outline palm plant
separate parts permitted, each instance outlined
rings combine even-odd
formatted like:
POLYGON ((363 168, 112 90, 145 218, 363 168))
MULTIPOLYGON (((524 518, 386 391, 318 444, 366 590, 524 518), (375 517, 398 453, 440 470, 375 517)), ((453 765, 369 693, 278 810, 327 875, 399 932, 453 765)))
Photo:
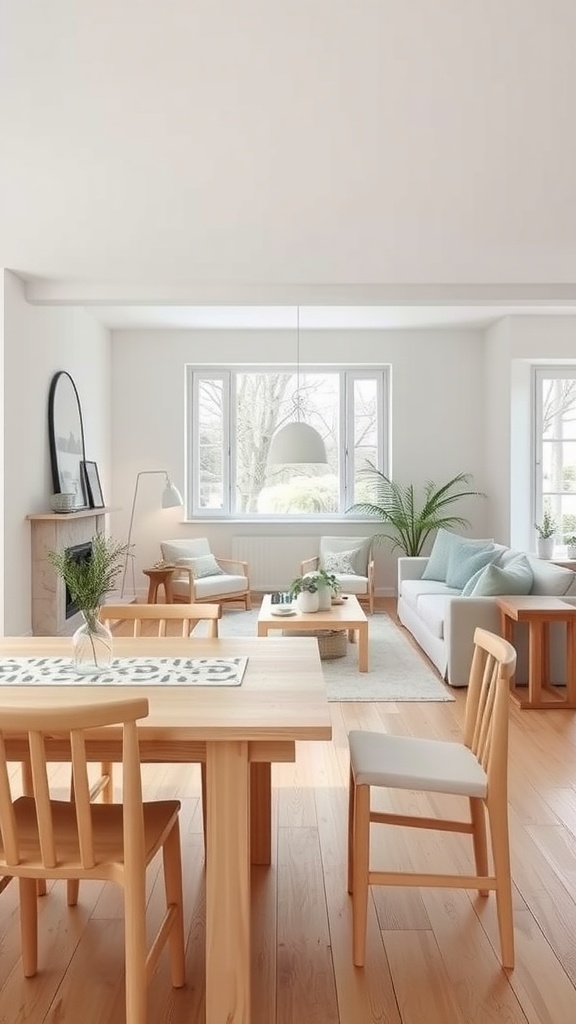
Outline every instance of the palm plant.
POLYGON ((468 489, 473 477, 469 474, 459 473, 440 487, 432 481, 425 482, 422 499, 419 503, 413 484, 401 485, 388 477, 369 461, 362 473, 368 480, 373 493, 373 501, 356 503, 347 509, 347 513, 357 513, 378 519, 387 525, 388 530, 374 537, 375 541, 391 540, 393 549, 399 548, 408 556, 419 556, 429 536, 440 528, 469 527, 469 520, 459 515, 447 514, 446 509, 461 499, 470 496, 485 496, 482 492, 468 489))

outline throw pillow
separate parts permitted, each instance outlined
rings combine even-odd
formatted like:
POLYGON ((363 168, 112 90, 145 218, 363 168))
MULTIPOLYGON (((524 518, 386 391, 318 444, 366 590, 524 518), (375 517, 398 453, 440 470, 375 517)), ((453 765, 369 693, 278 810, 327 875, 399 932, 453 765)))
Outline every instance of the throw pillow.
POLYGON ((327 572, 336 574, 357 575, 355 560, 360 550, 359 548, 344 551, 327 553, 323 556, 322 563, 322 568, 327 572))
POLYGON ((479 548, 474 542, 463 540, 452 546, 449 556, 446 577, 446 583, 450 588, 462 589, 473 575, 480 569, 484 568, 488 563, 496 561, 500 554, 492 543, 479 548))
POLYGON ((505 568, 492 563, 479 570, 462 591, 462 596, 478 597, 483 596, 514 595, 524 595, 530 593, 533 581, 533 575, 528 558, 524 555, 520 555, 508 564, 505 568))
POLYGON ((201 579, 206 577, 225 574, 212 554, 201 556, 194 558, 183 558, 178 560, 177 564, 193 568, 195 579, 201 579))
POLYGON ((450 531, 440 528, 437 532, 426 566, 422 575, 422 579, 446 582, 447 576, 449 556, 453 548, 462 542, 478 550, 485 549, 487 545, 492 544, 492 540, 470 540, 450 531))

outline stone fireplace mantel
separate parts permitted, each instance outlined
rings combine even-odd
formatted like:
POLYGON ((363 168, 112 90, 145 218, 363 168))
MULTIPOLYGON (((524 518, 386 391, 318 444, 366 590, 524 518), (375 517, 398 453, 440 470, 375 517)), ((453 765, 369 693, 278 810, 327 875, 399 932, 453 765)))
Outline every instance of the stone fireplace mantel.
POLYGON ((66 619, 65 612, 65 585, 48 559, 47 554, 50 550, 61 552, 69 547, 89 542, 95 534, 105 532, 107 514, 115 510, 111 508, 98 508, 66 513, 31 514, 26 517, 31 523, 31 534, 32 556, 31 560, 32 620, 32 635, 54 636, 71 634, 80 625, 82 616, 78 613, 66 619))

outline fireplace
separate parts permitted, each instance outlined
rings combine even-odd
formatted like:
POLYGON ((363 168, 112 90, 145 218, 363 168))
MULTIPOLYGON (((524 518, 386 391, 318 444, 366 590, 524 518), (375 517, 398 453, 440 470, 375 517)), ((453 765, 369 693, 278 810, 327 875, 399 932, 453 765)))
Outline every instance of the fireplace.
MULTIPOLYGON (((89 561, 92 555, 92 541, 74 545, 65 549, 66 554, 75 561, 80 562, 89 561)), ((71 594, 67 585, 65 585, 65 618, 68 619, 75 615, 79 610, 78 604, 72 598, 71 594)))

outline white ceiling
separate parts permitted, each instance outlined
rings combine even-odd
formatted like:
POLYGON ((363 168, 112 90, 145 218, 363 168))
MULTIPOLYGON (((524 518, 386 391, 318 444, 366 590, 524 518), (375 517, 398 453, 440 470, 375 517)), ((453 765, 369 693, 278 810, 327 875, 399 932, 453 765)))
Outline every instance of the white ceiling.
MULTIPOLYGON (((409 286, 422 306, 432 285, 434 304, 448 304, 455 287, 484 286, 491 302, 548 298, 551 288, 563 286, 565 299, 576 300, 576 60, 576 5, 573 0, 492 0, 463 4, 461 0, 214 0, 132 0, 55 4, 31 0, 0 5, 0 262, 59 300, 123 306, 130 301, 170 305, 174 326, 187 325, 189 305, 388 305, 390 288, 395 309, 369 315, 406 325, 407 312, 395 305, 394 294, 409 286)), ((451 314, 410 310, 410 317, 430 319, 451 314)), ((127 326, 127 313, 103 314, 127 326)), ((138 317, 159 317, 159 312, 138 310, 138 317)))

